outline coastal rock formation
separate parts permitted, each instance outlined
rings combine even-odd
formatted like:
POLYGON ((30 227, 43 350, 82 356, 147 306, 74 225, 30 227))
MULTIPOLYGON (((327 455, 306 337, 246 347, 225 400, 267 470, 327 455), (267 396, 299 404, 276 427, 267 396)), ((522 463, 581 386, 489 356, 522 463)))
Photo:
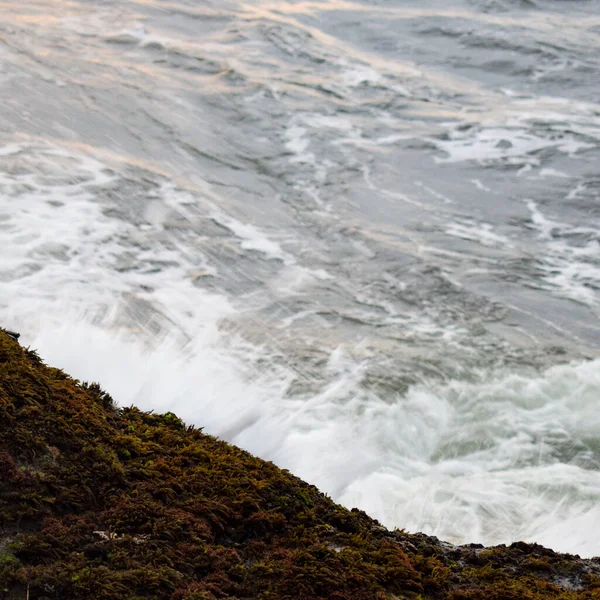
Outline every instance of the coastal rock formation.
POLYGON ((167 599, 176 600, 257 599, 354 600, 407 598, 508 600, 549 598, 580 599, 600 598, 600 561, 558 554, 536 545, 521 543, 490 548, 474 545, 456 547, 425 535, 387 530, 360 510, 347 510, 292 474, 182 422, 174 413, 159 415, 119 406, 96 384, 79 383, 60 370, 46 366, 35 352, 21 347, 14 338, 0 331, 0 599, 113 600, 167 599))

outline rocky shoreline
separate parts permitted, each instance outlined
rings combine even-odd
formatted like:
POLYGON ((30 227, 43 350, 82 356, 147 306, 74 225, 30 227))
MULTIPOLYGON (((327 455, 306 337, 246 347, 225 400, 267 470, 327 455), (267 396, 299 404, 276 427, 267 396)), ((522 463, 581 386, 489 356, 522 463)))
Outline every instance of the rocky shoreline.
POLYGON ((325 600, 410 599, 600 599, 600 560, 558 554, 535 544, 518 543, 490 548, 477 545, 453 546, 426 535, 387 530, 359 509, 348 510, 288 472, 183 423, 175 414, 150 414, 132 407, 120 409, 98 385, 77 382, 60 370, 46 366, 35 352, 20 346, 16 334, 0 331, 0 600, 116 600, 161 599, 180 600, 321 599, 325 600))

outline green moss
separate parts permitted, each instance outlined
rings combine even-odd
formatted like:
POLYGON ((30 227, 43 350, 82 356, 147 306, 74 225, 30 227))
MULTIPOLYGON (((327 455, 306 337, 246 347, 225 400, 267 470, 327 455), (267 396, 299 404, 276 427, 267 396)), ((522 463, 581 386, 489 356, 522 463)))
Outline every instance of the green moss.
POLYGON ((536 545, 518 544, 499 548, 451 547, 426 536, 386 530, 360 510, 347 510, 291 474, 185 424, 171 412, 161 415, 143 412, 133 407, 121 408, 96 384, 80 384, 59 370, 45 366, 35 352, 24 349, 0 331, 0 599, 61 600, 136 600, 147 599, 200 600, 232 599, 282 600, 461 599, 560 598, 566 600, 600 597, 596 563, 553 553, 536 545))

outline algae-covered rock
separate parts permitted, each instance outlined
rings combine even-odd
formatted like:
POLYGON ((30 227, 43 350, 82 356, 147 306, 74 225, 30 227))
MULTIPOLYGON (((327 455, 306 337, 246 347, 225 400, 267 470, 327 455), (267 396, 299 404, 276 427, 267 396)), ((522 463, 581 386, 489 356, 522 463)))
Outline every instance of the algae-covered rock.
POLYGON ((38 356, 0 330, 0 599, 106 600, 163 599, 179 600, 248 599, 353 599, 432 598, 477 599, 600 598, 600 562, 554 553, 536 545, 519 544, 487 549, 477 546, 454 547, 427 536, 388 531, 361 511, 345 509, 288 472, 187 425, 171 413, 155 415, 132 408, 118 408, 99 386, 78 383, 60 370, 45 366, 38 356))

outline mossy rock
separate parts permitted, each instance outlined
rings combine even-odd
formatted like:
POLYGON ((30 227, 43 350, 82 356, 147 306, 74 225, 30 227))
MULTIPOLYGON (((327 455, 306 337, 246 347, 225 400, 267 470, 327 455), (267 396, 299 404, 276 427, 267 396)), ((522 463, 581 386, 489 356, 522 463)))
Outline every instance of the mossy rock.
POLYGON ((600 562, 554 553, 536 545, 518 544, 490 549, 474 546, 455 547, 426 536, 386 530, 362 511, 345 509, 288 472, 183 423, 175 414, 156 415, 132 408, 119 408, 99 386, 80 383, 59 370, 44 365, 36 353, 21 347, 16 340, 0 331, 0 599, 61 600, 124 600, 159 599, 182 600, 250 599, 271 600, 367 600, 436 598, 483 599, 600 598, 600 562))

